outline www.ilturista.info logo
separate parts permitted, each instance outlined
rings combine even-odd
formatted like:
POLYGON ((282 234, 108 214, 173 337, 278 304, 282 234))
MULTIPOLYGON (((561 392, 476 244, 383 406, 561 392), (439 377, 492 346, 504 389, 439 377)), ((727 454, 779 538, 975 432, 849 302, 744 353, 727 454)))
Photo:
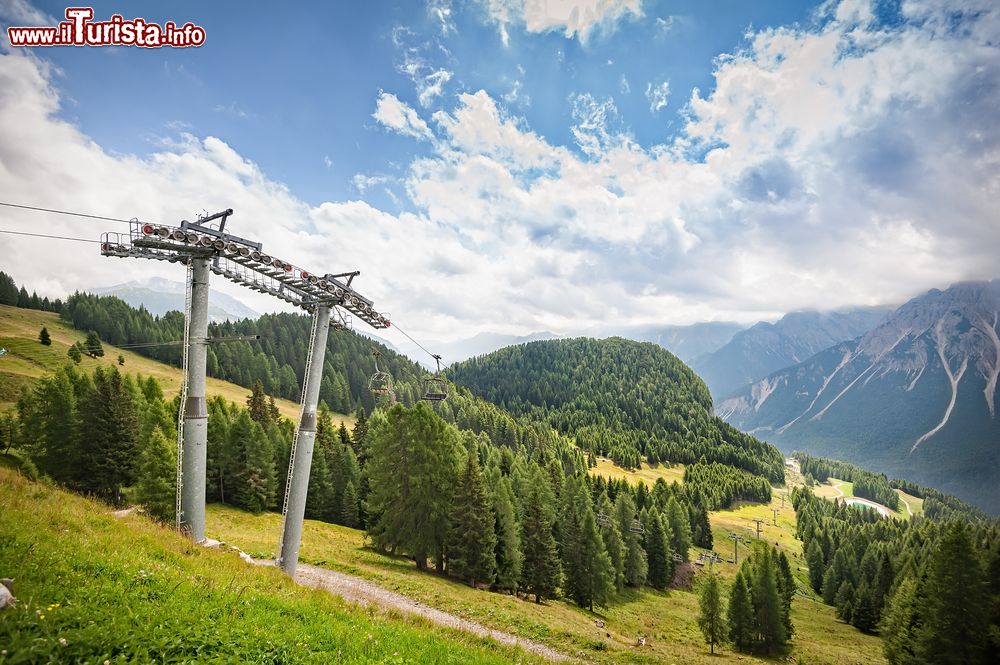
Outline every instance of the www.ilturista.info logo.
POLYGON ((205 43, 206 29, 189 22, 180 27, 170 20, 162 25, 137 18, 128 21, 121 15, 114 15, 107 21, 93 21, 94 11, 92 7, 70 7, 65 10, 66 21, 61 21, 56 27, 7 27, 8 40, 12 46, 135 46, 145 48, 173 47, 177 48, 198 47, 205 43))

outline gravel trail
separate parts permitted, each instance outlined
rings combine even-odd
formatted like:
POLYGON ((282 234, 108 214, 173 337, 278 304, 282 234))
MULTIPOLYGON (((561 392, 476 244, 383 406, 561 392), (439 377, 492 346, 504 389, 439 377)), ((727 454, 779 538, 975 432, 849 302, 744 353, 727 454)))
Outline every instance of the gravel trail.
POLYGON ((465 631, 481 637, 488 637, 502 644, 517 647, 552 661, 572 661, 569 657, 543 644, 484 626, 423 604, 413 599, 357 577, 306 564, 299 563, 295 579, 300 584, 307 587, 325 590, 344 599, 362 604, 371 604, 423 617, 439 625, 465 631))

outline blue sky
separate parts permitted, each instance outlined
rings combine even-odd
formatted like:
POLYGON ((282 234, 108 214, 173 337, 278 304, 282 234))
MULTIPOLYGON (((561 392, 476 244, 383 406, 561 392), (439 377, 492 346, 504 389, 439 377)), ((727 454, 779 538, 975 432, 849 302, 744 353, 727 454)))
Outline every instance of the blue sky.
MULTIPOLYGON (((352 183, 356 173, 397 175, 423 147, 410 140, 386 133, 371 117, 377 92, 384 88, 415 108, 422 108, 414 82, 403 70, 408 61, 420 60, 427 72, 445 70, 452 76, 430 103, 428 109, 453 108, 456 92, 483 90, 510 106, 532 129, 554 143, 572 147, 572 96, 586 92, 600 99, 613 98, 619 111, 618 125, 644 147, 664 142, 681 127, 680 114, 693 88, 711 89, 715 57, 740 46, 748 29, 810 21, 812 6, 785 0, 754 2, 732 1, 643 3, 643 17, 631 17, 590 35, 584 44, 558 30, 539 34, 512 30, 506 47, 484 8, 474 2, 451 5, 444 24, 436 7, 417 2, 293 3, 274 11, 246 11, 244 2, 96 2, 95 18, 105 19, 115 12, 160 23, 192 21, 206 28, 208 41, 199 49, 55 49, 44 55, 65 72, 57 83, 71 102, 61 112, 106 148, 125 153, 147 153, 157 148, 150 140, 180 128, 198 135, 212 135, 240 148, 240 152, 309 203, 361 197, 388 208, 408 204, 403 196, 393 203, 380 188, 360 193, 352 183), (670 83, 666 107, 652 111, 646 87, 670 83)), ((40 1, 38 8, 59 19, 66 4, 40 1)))
MULTIPOLYGON (((316 272, 361 269, 358 288, 422 339, 452 340, 484 332, 581 334, 642 325, 728 320, 750 323, 794 310, 899 303, 925 290, 962 280, 996 278, 996 247, 1000 246, 1000 10, 994 0, 825 0, 820 3, 621 0, 426 0, 390 3, 297 3, 280 11, 250 12, 234 2, 97 2, 95 15, 197 23, 207 30, 206 44, 199 49, 59 48, 42 51, 0 45, 0 200, 168 222, 233 206, 232 230, 261 239, 268 250, 316 272)), ((20 238, 0 244, 0 265, 47 296, 152 276, 180 279, 173 266, 106 260, 65 245, 20 238), (38 275, 40 260, 60 267, 38 275)), ((4 210, 0 228, 99 237, 100 224, 4 210)), ((47 24, 65 5, 0 0, 0 25, 47 24)), ((221 283, 216 285, 263 312, 275 304, 221 283)))

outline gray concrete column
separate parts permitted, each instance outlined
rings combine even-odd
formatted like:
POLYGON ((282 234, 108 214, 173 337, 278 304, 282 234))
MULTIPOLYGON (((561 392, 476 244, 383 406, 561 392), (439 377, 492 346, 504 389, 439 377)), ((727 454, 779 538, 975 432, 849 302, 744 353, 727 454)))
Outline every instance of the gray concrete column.
POLYGON ((316 431, 317 418, 316 414, 330 323, 331 311, 328 305, 318 305, 314 314, 315 334, 310 352, 311 358, 305 375, 301 419, 297 426, 293 452, 294 456, 286 486, 286 508, 277 563, 288 575, 294 577, 297 567, 316 431))
POLYGON ((205 541, 205 513, 208 415, 206 401, 206 364, 208 321, 209 258, 192 258, 193 274, 188 346, 187 398, 184 407, 183 454, 182 460, 181 529, 197 543, 205 541))

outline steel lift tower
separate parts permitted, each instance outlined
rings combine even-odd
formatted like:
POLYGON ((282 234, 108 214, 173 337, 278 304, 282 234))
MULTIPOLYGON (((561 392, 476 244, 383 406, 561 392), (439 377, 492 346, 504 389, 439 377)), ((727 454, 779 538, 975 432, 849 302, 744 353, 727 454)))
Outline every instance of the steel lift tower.
POLYGON ((350 285, 359 272, 319 275, 262 252, 262 244, 225 232, 225 224, 233 209, 200 218, 194 223, 183 220, 178 228, 132 221, 129 233, 104 233, 101 239, 101 253, 111 257, 152 259, 185 264, 187 269, 182 383, 178 435, 177 525, 197 543, 205 540, 205 495, 207 444, 206 371, 207 344, 209 275, 213 273, 255 291, 267 294, 308 311, 314 316, 303 384, 301 410, 292 446, 283 510, 283 522, 278 564, 288 575, 295 575, 316 429, 316 412, 329 328, 346 329, 351 321, 341 310, 345 310, 375 329, 390 327, 389 317, 374 310, 373 302, 357 293, 350 285))

